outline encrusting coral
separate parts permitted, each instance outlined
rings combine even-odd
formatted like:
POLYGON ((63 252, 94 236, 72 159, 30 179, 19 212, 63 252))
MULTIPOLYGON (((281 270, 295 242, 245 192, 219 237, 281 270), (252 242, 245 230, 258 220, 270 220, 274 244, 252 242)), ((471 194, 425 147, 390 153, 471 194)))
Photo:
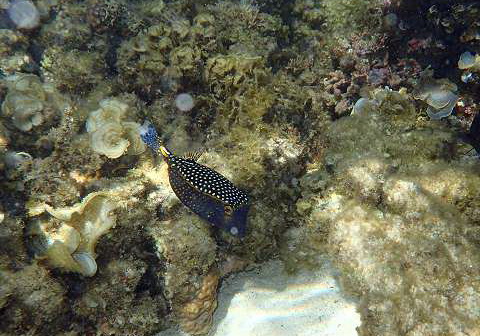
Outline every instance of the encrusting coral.
POLYGON ((363 324, 359 329, 361 335, 383 334, 434 335, 441 333, 459 335, 466 331, 472 334, 478 333, 478 309, 480 297, 478 238, 480 218, 478 212, 480 179, 475 172, 478 162, 459 160, 458 154, 448 150, 448 143, 455 143, 451 132, 442 125, 418 121, 408 94, 379 89, 373 93, 372 105, 364 105, 363 113, 356 113, 333 124, 327 135, 331 144, 325 155, 322 163, 315 163, 300 181, 305 186, 303 198, 296 203, 298 211, 308 216, 304 227, 292 229, 285 247, 289 253, 285 255, 292 268, 299 264, 314 265, 319 252, 329 251, 341 271, 340 280, 346 290, 359 296, 363 324))
POLYGON ((433 79, 433 71, 426 70, 421 75, 417 83, 414 95, 415 98, 424 101, 428 104, 427 113, 431 119, 438 120, 451 114, 459 98, 455 93, 458 87, 447 79, 433 79))
POLYGON ((203 280, 201 286, 193 300, 182 306, 179 313, 180 319, 179 324, 184 331, 194 335, 206 334, 211 328, 213 313, 217 306, 216 292, 219 280, 219 273, 214 271, 206 275, 203 280))

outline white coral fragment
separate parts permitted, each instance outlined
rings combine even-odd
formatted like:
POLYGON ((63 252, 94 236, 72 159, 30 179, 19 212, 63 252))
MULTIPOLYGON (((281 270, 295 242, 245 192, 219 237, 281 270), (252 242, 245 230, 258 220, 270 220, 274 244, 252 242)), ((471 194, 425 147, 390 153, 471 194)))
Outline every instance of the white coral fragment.
POLYGON ((128 105, 114 98, 105 99, 100 102, 100 109, 91 112, 86 123, 86 127, 87 131, 90 135, 90 143, 93 150, 110 158, 117 158, 125 154, 135 155, 141 153, 145 150, 145 146, 139 135, 140 124, 134 122, 124 121, 128 111, 128 105))

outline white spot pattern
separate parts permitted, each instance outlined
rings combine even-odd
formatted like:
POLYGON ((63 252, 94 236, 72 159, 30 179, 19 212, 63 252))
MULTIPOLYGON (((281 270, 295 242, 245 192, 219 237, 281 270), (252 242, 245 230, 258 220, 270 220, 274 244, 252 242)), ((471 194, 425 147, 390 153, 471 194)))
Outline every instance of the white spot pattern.
POLYGON ((178 170, 188 183, 200 191, 212 196, 229 205, 238 206, 248 204, 248 196, 242 191, 237 188, 229 181, 219 173, 190 159, 186 159, 172 155, 169 157, 171 167, 177 167, 178 170))

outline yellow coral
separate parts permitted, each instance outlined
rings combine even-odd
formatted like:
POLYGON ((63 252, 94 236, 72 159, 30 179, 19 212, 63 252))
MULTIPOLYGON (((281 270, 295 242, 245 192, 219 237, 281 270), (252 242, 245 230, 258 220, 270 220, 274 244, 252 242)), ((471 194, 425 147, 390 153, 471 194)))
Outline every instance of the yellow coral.
POLYGON ((117 158, 126 153, 133 155, 142 153, 145 149, 145 146, 139 135, 139 129, 140 125, 138 123, 125 121, 124 120, 128 110, 128 105, 116 99, 105 99, 100 102, 100 109, 91 112, 87 121, 86 126, 87 131, 90 135, 90 143, 93 150, 97 152, 105 155, 110 158, 117 158))
POLYGON ((97 267, 95 261, 95 246, 99 238, 115 225, 116 218, 112 211, 120 206, 109 193, 103 192, 96 192, 88 195, 81 202, 69 207, 55 209, 45 203, 42 208, 52 217, 47 221, 38 220, 34 222, 29 231, 32 246, 38 257, 45 258, 52 267, 80 273, 86 276, 92 276, 96 273, 97 267))

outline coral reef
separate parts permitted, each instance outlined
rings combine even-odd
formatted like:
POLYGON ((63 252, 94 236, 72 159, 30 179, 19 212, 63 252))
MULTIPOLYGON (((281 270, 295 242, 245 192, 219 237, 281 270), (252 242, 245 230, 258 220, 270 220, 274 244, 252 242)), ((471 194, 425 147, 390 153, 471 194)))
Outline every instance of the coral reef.
POLYGON ((448 144, 455 141, 445 126, 433 123, 424 124, 416 120, 413 106, 407 95, 391 91, 374 91, 374 105, 364 105, 363 110, 334 124, 328 134, 331 144, 324 157, 325 168, 320 164, 312 165, 301 183, 306 186, 303 197, 297 204, 297 210, 309 216, 305 227, 298 232, 292 231, 285 245, 288 251, 296 251, 297 258, 285 257, 289 263, 305 262, 314 265, 316 253, 327 250, 332 254, 341 271, 340 279, 344 288, 359 297, 363 322, 359 329, 361 335, 386 334, 432 335, 442 333, 461 335, 465 329, 474 334, 478 331, 478 304, 480 296, 480 284, 478 280, 478 225, 479 177, 475 172, 479 162, 460 161, 457 153, 448 151, 448 144))
POLYGON ((1 335, 152 335, 178 327, 191 334, 208 334, 224 276, 280 255, 288 272, 318 267, 327 252, 337 269, 341 288, 358 298, 362 323, 358 329, 361 335, 424 335, 478 333, 479 290, 478 277, 480 233, 478 160, 463 142, 479 107, 478 72, 478 4, 474 2, 431 1, 291 0, 272 1, 214 0, 145 0, 19 1, 37 9, 31 29, 23 29, 8 18, 9 1, 0 0, 0 287, 1 335), (214 169, 250 195, 251 204, 245 238, 240 239, 211 227, 179 203, 168 182, 167 165, 140 140, 139 127, 146 119, 158 130, 159 140, 177 155, 202 150, 200 163, 214 169))

